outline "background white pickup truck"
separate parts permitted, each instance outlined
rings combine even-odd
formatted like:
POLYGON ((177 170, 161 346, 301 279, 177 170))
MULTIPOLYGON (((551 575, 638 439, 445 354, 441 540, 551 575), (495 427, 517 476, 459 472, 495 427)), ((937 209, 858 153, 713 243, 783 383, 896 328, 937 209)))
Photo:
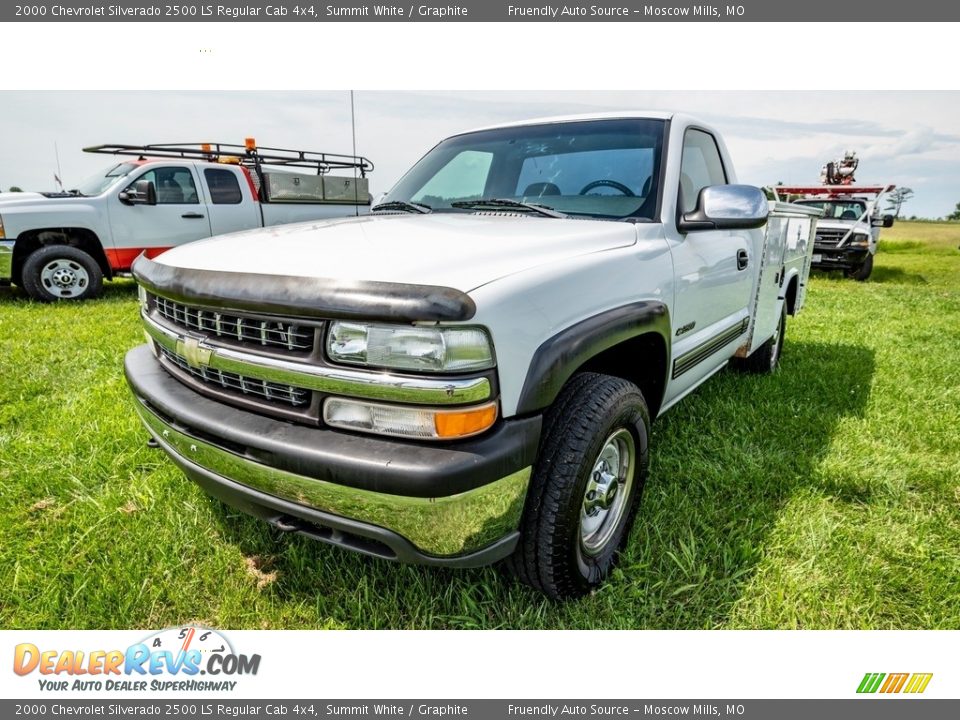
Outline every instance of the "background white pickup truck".
POLYGON ((114 145, 95 146, 84 151, 131 157, 82 182, 74 191, 57 193, 0 193, 0 283, 18 284, 38 301, 89 299, 99 294, 104 279, 126 271, 141 252, 152 258, 169 248, 200 239, 251 228, 366 213, 370 203, 366 174, 374 168, 370 161, 363 157, 259 147, 250 139, 245 146, 218 144, 155 145, 142 146, 114 145), (331 176, 329 171, 353 171, 350 177, 331 176))
POLYGON ((412 168, 366 217, 258 231, 191 244, 134 264, 148 344, 127 354, 126 373, 141 419, 159 446, 204 489, 279 528, 379 557, 446 566, 471 566, 504 560, 520 579, 555 598, 582 595, 606 578, 628 533, 648 471, 650 422, 730 363, 759 373, 778 367, 788 316, 803 307, 818 209, 768 202, 760 189, 739 184, 719 132, 687 116, 661 113, 620 113, 532 121, 463 133, 443 140, 412 168), (269 233, 271 253, 261 250, 269 233))
POLYGON ((791 197, 791 202, 820 210, 824 215, 817 223, 812 267, 822 270, 843 270, 846 276, 864 282, 871 276, 881 230, 894 226, 894 216, 880 213, 880 203, 884 196, 894 190, 896 186, 891 184, 865 185, 839 185, 774 187, 775 197, 791 197))

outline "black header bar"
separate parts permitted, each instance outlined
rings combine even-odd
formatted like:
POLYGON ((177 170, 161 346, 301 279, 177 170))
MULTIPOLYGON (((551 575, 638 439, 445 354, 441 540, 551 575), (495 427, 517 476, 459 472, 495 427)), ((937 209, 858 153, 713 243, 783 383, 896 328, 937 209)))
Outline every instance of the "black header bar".
MULTIPOLYGON (((226 0, 216 3, 184 1, 169 4, 147 0, 28 0, 22 3, 0 5, 0 21, 7 22, 290 22, 313 23, 350 22, 755 22, 943 22, 960 20, 960 4, 933 0, 914 0, 908 3, 892 0, 735 0, 731 3, 700 3, 633 0, 598 0, 587 3, 568 3, 490 0, 461 0, 457 2, 319 2, 280 0, 268 2, 241 2, 226 0)), ((802 47, 803 29, 797 28, 795 37, 802 47)))

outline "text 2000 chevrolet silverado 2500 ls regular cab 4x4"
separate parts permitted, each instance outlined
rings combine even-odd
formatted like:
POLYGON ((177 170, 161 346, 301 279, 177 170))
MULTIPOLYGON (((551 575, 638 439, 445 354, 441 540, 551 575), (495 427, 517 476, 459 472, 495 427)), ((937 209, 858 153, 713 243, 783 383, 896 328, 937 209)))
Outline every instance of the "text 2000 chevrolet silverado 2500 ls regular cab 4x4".
POLYGON ((366 158, 296 150, 258 147, 252 137, 242 146, 215 143, 94 146, 84 151, 130 157, 83 182, 77 189, 58 193, 0 193, 0 285, 13 283, 22 287, 32 298, 42 301, 91 299, 100 294, 103 280, 129 270, 133 260, 143 253, 152 258, 173 246, 234 231, 293 222, 366 213, 370 204, 366 175, 374 166, 366 158), (327 173, 338 170, 353 173, 339 178, 327 173))
POLYGON ((406 174, 369 216, 267 229, 195 243, 134 264, 149 343, 128 354, 125 368, 142 422, 175 463, 210 493, 280 528, 380 557, 448 566, 470 566, 505 560, 520 579, 556 598, 586 593, 607 575, 628 533, 647 472, 650 422, 732 360, 750 370, 769 371, 778 364, 787 314, 800 309, 809 270, 814 210, 767 202, 760 189, 738 184, 721 136, 705 125, 680 115, 635 113, 534 121, 455 135, 438 144, 406 174))

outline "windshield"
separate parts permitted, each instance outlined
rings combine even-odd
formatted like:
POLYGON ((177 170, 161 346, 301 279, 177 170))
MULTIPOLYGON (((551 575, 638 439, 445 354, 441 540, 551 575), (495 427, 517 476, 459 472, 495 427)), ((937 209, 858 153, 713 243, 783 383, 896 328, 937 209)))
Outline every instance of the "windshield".
POLYGON ((657 204, 661 152, 665 123, 660 120, 636 119, 618 119, 555 123, 494 129, 457 136, 444 140, 419 161, 384 198, 382 202, 405 202, 428 206, 435 212, 475 212, 470 208, 457 208, 452 204, 481 199, 512 200, 543 205, 570 215, 615 219, 627 217, 653 218, 657 204))
POLYGON ((90 177, 83 181, 76 189, 79 194, 87 196, 93 196, 98 195, 105 191, 121 178, 124 177, 138 166, 133 163, 121 163, 110 167, 105 172, 101 172, 90 177))
POLYGON ((816 201, 810 200, 805 200, 801 201, 797 201, 797 204, 818 208, 824 211, 823 219, 830 219, 854 221, 859 220, 865 211, 866 207, 862 201, 850 200, 838 201, 840 200, 820 200, 816 201))

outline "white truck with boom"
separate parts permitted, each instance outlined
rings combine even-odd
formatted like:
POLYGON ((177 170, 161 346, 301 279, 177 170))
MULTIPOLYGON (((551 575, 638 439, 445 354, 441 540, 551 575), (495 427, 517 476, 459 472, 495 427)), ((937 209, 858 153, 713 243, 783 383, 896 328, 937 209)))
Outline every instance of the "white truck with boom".
POLYGON ((787 317, 803 307, 818 209, 768 202, 760 188, 739 184, 719 132, 683 114, 633 112, 534 120, 453 135, 429 151, 365 217, 256 230, 183 246, 134 264, 147 343, 127 353, 125 370, 138 413, 152 438, 184 472, 208 492, 279 528, 380 558, 452 567, 504 562, 524 582, 555 598, 583 595, 608 576, 635 517, 650 458, 650 423, 730 363, 752 372, 773 372, 782 356, 787 317))
POLYGON ((134 259, 142 254, 152 257, 186 242, 246 229, 367 213, 370 202, 367 176, 374 164, 362 157, 258 146, 253 138, 247 138, 244 146, 216 143, 93 146, 84 151, 130 157, 86 180, 70 192, 44 193, 0 193, 0 284, 17 284, 38 301, 94 299, 101 291, 103 280, 128 272, 134 259), (330 175, 331 171, 348 172, 346 176, 330 175))
POLYGON ((822 210, 823 217, 818 220, 812 266, 820 270, 842 270, 846 276, 861 281, 867 280, 872 274, 881 228, 891 228, 895 220, 891 214, 881 215, 880 205, 885 196, 897 187, 892 184, 857 184, 854 176, 860 162, 855 153, 848 150, 842 158, 824 165, 821 172, 821 185, 801 186, 778 186, 771 188, 777 200, 787 199, 797 204, 822 210))

